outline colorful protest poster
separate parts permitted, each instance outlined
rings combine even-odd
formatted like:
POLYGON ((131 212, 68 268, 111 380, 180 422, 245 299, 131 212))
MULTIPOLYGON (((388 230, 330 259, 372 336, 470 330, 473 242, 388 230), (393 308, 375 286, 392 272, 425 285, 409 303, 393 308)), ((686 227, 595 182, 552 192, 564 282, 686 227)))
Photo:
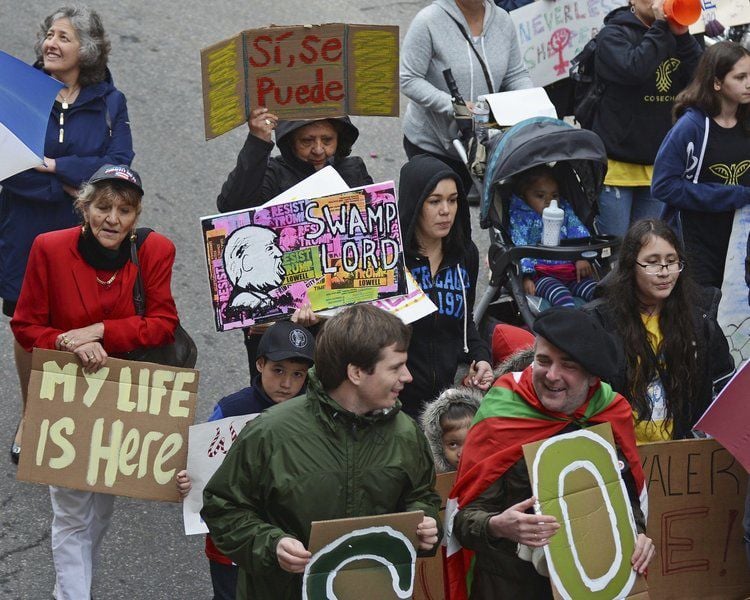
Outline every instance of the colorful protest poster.
POLYGON ((253 108, 264 106, 283 119, 312 119, 350 115, 373 116, 399 116, 399 85, 398 81, 399 39, 398 26, 334 24, 325 25, 274 26, 244 31, 234 37, 209 46, 201 51, 205 135, 208 140, 245 123, 253 108))
POLYGON ((191 489, 183 502, 183 522, 186 535, 203 534, 208 533, 208 529, 200 514, 203 504, 203 491, 206 485, 223 461, 228 451, 246 424, 258 416, 256 413, 242 416, 229 417, 218 420, 190 426, 189 431, 187 459, 187 471, 191 481, 191 489))
MULTIPOLYGON (((405 324, 409 324, 437 311, 437 307, 421 289, 409 271, 405 269, 405 276, 407 287, 407 292, 402 295, 395 296, 381 300, 377 300, 370 303, 375 306, 393 314, 401 319, 405 324)), ((330 310, 321 311, 317 314, 324 317, 331 317, 342 309, 332 309, 330 310)))
POLYGON ((199 375, 197 370, 176 368, 150 363, 121 360, 109 357, 104 367, 94 373, 84 373, 78 358, 73 353, 34 349, 22 442, 22 453, 17 475, 20 480, 137 498, 172 501, 180 500, 174 482, 175 472, 185 466, 189 425, 193 424, 199 375))
POLYGON ((649 504, 647 534, 655 543, 656 555, 648 568, 648 585, 653 598, 663 600, 738 600, 750 597, 750 575, 745 554, 742 523, 748 476, 744 469, 716 440, 694 439, 646 444, 638 447, 647 482, 649 504))
POLYGON ((635 548, 636 528, 628 493, 621 475, 610 424, 605 423, 590 428, 556 436, 523 447, 533 493, 539 504, 539 513, 556 517, 561 527, 544 548, 550 579, 557 594, 565 600, 584 598, 595 600, 648 597, 645 579, 634 572, 630 562, 635 548))
MULTIPOLYGON (((726 337, 736 365, 750 359, 750 291, 745 279, 745 264, 747 253, 748 236, 750 235, 750 206, 745 206, 735 211, 731 233, 728 245, 723 280, 721 289, 722 295, 719 305, 717 319, 726 337)), ((750 168, 750 164, 746 160, 743 167, 750 168)))
MULTIPOLYGON (((433 557, 417 558, 413 600, 446 600, 445 592, 443 558, 442 553, 439 548, 433 557)), ((456 471, 436 474, 436 483, 435 488, 441 499, 441 506, 439 518, 443 524, 443 530, 445 530, 445 512, 448 496, 455 482, 456 471)))
POLYGON ((406 289, 396 195, 392 181, 355 189, 339 194, 205 217, 201 219, 207 259, 208 273, 217 332, 291 317, 295 309, 309 301, 314 311, 382 299, 402 294, 406 289))
POLYGON ((417 527, 424 517, 423 510, 401 513, 324 521, 312 522, 308 549, 313 555, 304 572, 302 596, 303 600, 359 600, 363 598, 377 598, 381 600, 402 600, 412 597, 415 572, 417 538, 416 533, 417 527))
POLYGON ((710 434, 740 462, 746 471, 750 472, 750 403, 748 403, 748 392, 750 388, 750 361, 743 364, 714 400, 693 428, 710 434))
POLYGON ((560 0, 554 1, 540 0, 511 11, 510 15, 515 25, 523 63, 528 70, 532 80, 536 86, 543 86, 568 77, 570 62, 596 34, 602 28, 604 18, 611 10, 627 4, 627 0, 560 0))

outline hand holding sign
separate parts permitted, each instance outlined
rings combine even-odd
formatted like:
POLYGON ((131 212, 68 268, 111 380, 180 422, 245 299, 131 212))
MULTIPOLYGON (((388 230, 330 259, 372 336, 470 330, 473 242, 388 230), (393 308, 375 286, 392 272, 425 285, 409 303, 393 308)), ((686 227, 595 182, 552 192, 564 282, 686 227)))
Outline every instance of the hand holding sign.
POLYGON ((438 529, 436 520, 431 517, 425 516, 420 524, 418 525, 416 534, 419 541, 418 545, 418 549, 428 551, 438 542, 438 529))
POLYGON ((549 516, 525 513, 528 509, 533 508, 537 498, 532 497, 510 507, 503 512, 490 518, 489 523, 489 531, 496 538, 505 538, 532 547, 541 547, 547 544, 550 538, 559 530, 560 526, 554 516, 549 516))
POLYGON ((247 124, 251 134, 258 138, 267 142, 272 142, 272 134, 278 123, 278 116, 271 112, 265 107, 261 107, 252 110, 247 124))
POLYGON ((312 555, 304 546, 300 541, 295 538, 285 536, 279 539, 276 549, 277 559, 281 568, 286 571, 292 573, 303 573, 312 556, 312 555))

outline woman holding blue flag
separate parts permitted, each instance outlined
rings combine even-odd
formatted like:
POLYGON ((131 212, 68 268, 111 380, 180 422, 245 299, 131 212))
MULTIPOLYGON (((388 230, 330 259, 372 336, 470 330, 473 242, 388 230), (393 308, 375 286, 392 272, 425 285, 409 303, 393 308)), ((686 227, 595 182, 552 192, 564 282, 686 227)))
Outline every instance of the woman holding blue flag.
MULTIPOLYGON (((45 18, 40 26, 35 47, 37 61, 34 66, 64 84, 57 96, 49 117, 44 148, 44 164, 2 180, 0 195, 0 296, 4 315, 13 316, 32 243, 40 233, 71 227, 79 222, 73 207, 77 189, 106 163, 130 164, 134 156, 125 96, 114 87, 107 65, 110 44, 98 13, 85 7, 62 7, 45 18)), ((16 343, 15 354, 24 404, 30 368, 28 355, 16 343)), ((11 445, 11 459, 17 463, 20 451, 21 424, 11 445)))

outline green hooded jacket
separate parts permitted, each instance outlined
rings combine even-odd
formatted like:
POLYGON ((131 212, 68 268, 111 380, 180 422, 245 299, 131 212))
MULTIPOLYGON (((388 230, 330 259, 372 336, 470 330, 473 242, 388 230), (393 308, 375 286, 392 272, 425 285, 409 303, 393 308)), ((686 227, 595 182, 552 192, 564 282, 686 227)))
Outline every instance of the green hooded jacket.
POLYGON ((276 556, 276 545, 282 536, 295 537, 308 547, 311 521, 356 517, 419 510, 437 520, 441 501, 435 490, 434 466, 427 441, 415 422, 400 411, 400 402, 388 414, 357 415, 345 410, 324 391, 312 368, 308 380, 307 394, 274 406, 246 426, 205 488, 202 513, 217 548, 240 566, 237 599, 294 599, 302 597, 302 576, 288 573, 279 567, 276 556))

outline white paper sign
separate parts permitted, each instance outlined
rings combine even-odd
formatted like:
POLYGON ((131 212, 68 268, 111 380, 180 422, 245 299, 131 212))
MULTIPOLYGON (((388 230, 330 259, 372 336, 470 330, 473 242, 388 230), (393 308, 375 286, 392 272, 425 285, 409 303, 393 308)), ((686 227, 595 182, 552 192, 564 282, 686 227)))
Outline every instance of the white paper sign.
POLYGON ((543 116, 557 118, 556 110, 543 87, 490 94, 485 96, 490 105, 495 120, 500 127, 512 126, 528 118, 543 116))
POLYGON ((330 165, 321 169, 280 194, 267 202, 263 206, 270 206, 305 198, 314 198, 343 192, 350 189, 339 173, 330 165))
POLYGON ((192 483, 191 490, 183 503, 183 516, 185 535, 208 533, 208 529, 200 514, 203 504, 203 491, 207 483, 221 464, 228 451, 244 426, 250 421, 258 416, 258 413, 240 416, 230 417, 197 425, 189 426, 187 471, 192 483))

